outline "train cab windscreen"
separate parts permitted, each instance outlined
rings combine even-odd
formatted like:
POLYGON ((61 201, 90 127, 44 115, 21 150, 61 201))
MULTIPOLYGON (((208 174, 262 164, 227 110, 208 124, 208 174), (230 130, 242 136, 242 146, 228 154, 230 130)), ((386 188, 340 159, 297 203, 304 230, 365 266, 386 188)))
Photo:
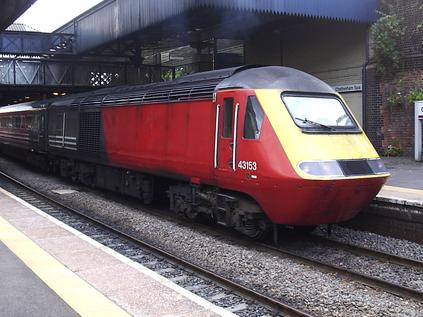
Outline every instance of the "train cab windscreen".
POLYGON ((297 126, 306 132, 360 132, 357 124, 348 110, 341 100, 335 97, 329 96, 314 96, 292 95, 283 95, 282 99, 297 126))

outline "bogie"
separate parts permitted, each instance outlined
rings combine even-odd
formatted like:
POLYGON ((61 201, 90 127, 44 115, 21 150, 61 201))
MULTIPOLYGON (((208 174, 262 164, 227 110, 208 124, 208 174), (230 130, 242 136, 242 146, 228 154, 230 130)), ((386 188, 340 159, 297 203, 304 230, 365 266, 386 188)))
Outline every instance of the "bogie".
POLYGON ((260 239, 269 231, 271 224, 256 202, 244 195, 231 193, 223 193, 219 189, 211 187, 202 187, 197 185, 179 184, 180 185, 170 186, 168 193, 170 202, 171 210, 191 220, 207 219, 211 219, 216 223, 225 227, 232 228, 245 235, 253 239, 260 239))

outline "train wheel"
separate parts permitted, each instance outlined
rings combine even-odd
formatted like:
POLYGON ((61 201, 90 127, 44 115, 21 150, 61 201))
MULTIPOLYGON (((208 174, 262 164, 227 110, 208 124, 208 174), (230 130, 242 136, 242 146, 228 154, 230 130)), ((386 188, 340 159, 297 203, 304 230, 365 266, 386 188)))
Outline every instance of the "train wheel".
POLYGON ((264 239, 268 235, 270 231, 269 228, 264 221, 250 220, 246 220, 248 221, 245 221, 242 233, 251 239, 256 240, 260 240, 264 239))

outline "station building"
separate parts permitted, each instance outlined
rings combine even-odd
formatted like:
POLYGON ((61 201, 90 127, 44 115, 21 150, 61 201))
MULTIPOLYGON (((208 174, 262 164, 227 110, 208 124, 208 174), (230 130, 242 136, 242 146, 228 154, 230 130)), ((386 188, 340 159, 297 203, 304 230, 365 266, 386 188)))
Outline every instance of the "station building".
MULTIPOLYGON (((386 144, 387 130, 385 126, 381 87, 382 81, 374 71, 370 41, 370 25, 379 18, 378 9, 392 7, 392 1, 399 10, 403 1, 353 0, 264 0, 260 1, 242 0, 179 0, 105 0, 61 27, 51 34, 7 31, 0 36, 0 53, 9 54, 13 58, 0 60, 0 94, 7 95, 7 102, 17 101, 24 91, 31 98, 35 98, 42 87, 43 97, 53 93, 60 94, 90 89, 102 86, 168 80, 184 74, 246 64, 279 65, 297 68, 317 76, 331 85, 344 96, 357 119, 364 128, 378 150, 386 144)), ((406 0, 411 3, 418 0, 406 0)), ((407 148, 405 154, 412 151, 407 148)))
MULTIPOLYGON (((101 50, 100 54, 106 56, 111 50, 122 53, 122 46, 138 50, 143 64, 165 67, 161 71, 166 73, 166 67, 175 67, 183 72, 201 71, 243 64, 282 65, 297 68, 310 73, 326 81, 344 94, 359 122, 364 122, 362 97, 363 81, 363 68, 366 62, 366 47, 369 25, 376 20, 377 1, 369 0, 364 1, 344 0, 342 6, 335 0, 303 1, 211 1, 137 1, 107 0, 57 30, 58 32, 76 34, 77 53, 84 53, 94 50, 101 50)), ((155 74, 153 80, 161 78, 155 74)))

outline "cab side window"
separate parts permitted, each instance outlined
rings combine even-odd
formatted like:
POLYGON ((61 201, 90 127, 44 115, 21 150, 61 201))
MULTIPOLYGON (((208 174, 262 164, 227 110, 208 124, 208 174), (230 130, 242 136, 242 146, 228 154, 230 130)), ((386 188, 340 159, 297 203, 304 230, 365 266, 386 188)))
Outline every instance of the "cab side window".
POLYGON ((222 136, 226 138, 228 138, 232 137, 233 131, 233 98, 225 98, 224 101, 224 107, 223 112, 224 110, 223 117, 223 131, 222 136))
POLYGON ((249 96, 247 100, 247 104, 244 122, 244 130, 243 135, 244 139, 251 139, 255 140, 259 139, 260 135, 261 128, 264 117, 264 113, 256 97, 257 96, 249 96))

